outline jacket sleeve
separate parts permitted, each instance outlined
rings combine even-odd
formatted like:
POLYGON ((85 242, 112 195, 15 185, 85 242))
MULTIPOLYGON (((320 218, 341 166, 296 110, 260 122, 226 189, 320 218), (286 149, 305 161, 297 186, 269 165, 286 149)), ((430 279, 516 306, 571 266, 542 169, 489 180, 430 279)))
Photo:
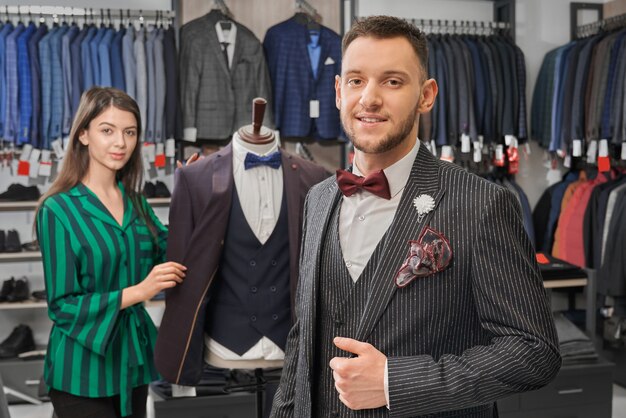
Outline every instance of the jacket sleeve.
POLYGON ((89 293, 82 286, 79 279, 80 266, 73 248, 71 234, 55 214, 45 204, 39 211, 37 218, 37 235, 41 249, 44 269, 45 284, 48 303, 48 314, 57 329, 87 349, 101 355, 105 355, 108 345, 113 338, 120 311, 122 291, 118 290, 104 293, 89 293))
POLYGON ((523 228, 519 205, 512 194, 504 189, 498 189, 483 211, 482 219, 478 219, 475 238, 471 250, 472 264, 471 277, 475 304, 482 326, 491 336, 488 344, 475 346, 458 355, 446 354, 436 361, 429 355, 388 358, 390 406, 390 417, 407 417, 486 404, 512 393, 540 388, 550 382, 558 372, 561 362, 555 328, 546 293, 541 280, 531 244, 523 228))

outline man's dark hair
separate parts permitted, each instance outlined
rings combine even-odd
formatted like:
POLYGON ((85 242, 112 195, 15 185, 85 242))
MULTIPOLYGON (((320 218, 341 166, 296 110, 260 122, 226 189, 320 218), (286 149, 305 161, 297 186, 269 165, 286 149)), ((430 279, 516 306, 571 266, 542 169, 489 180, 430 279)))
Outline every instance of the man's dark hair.
POLYGON ((356 39, 360 37, 372 37, 378 39, 386 39, 398 37, 402 37, 408 40, 412 46, 419 60, 425 76, 427 76, 428 58, 428 47, 426 38, 423 32, 405 20, 396 17, 380 15, 382 16, 372 16, 356 21, 345 35, 342 44, 342 56, 350 44, 356 39))

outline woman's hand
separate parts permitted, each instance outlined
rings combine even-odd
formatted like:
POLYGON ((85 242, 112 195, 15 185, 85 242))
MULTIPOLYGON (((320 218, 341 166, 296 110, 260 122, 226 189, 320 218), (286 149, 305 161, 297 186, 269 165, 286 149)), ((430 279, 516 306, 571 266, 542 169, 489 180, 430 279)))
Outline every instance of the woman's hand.
POLYGON ((167 262, 155 266, 142 282, 136 285, 127 288, 123 290, 121 309, 134 305, 134 304, 152 299, 157 294, 163 290, 171 288, 183 282, 185 275, 186 267, 176 262, 167 262))

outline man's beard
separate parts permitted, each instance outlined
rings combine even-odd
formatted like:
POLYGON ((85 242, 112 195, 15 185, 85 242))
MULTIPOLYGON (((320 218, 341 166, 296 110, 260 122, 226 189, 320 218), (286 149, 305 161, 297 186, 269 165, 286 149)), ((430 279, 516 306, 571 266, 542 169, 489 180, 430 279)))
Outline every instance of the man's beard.
MULTIPOLYGON (((416 105, 412 112, 402 121, 396 130, 390 133, 379 141, 375 143, 360 142, 355 133, 348 128, 347 124, 344 120, 346 116, 342 115, 341 120, 344 131, 356 149, 367 154, 381 154, 389 151, 400 145, 407 137, 411 132, 416 122, 418 105, 416 105)), ((348 115, 348 117, 353 118, 353 115, 348 115)))

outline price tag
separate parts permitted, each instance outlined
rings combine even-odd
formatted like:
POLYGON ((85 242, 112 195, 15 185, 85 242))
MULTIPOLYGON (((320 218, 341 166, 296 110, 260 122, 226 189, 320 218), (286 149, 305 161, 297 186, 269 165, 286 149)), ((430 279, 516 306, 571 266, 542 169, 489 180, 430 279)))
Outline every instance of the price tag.
MULTIPOLYGON (((32 145, 28 144, 25 144, 22 149, 22 152, 19 159, 21 161, 29 161, 31 152, 33 149, 32 145)), ((38 154, 37 157, 38 159, 38 154)))
POLYGON ((156 146, 156 153, 154 163, 155 163, 155 167, 160 168, 165 167, 166 163, 166 156, 164 152, 164 144, 162 143, 157 143, 156 146))
POLYGON ((165 140, 165 156, 168 157, 175 157, 175 140, 172 138, 165 140))
POLYGON ((578 157, 582 156, 582 140, 578 139, 574 139, 572 145, 572 156, 574 157, 578 157))
POLYGON ((626 160, 626 142, 623 142, 621 148, 621 160, 626 160))
POLYGON ((589 144, 587 151, 587 163, 591 164, 596 163, 596 158, 598 145, 598 141, 596 140, 592 140, 589 144))
POLYGON ((39 176, 48 177, 51 175, 52 163, 53 162, 47 162, 41 161, 39 164, 39 170, 38 174, 39 176))
POLYGON ((566 155, 563 162, 563 166, 566 168, 571 168, 571 155, 567 154, 569 155, 566 155))
POLYGON ((155 160, 156 152, 156 148, 154 143, 144 143, 143 147, 142 148, 142 153, 144 160, 147 164, 152 164, 155 160))
POLYGON ((602 139, 599 141, 599 145, 598 156, 601 157, 609 157, 608 140, 606 139, 602 139))
POLYGON ((465 134, 462 134, 461 137, 461 152, 464 153, 469 153, 471 150, 470 142, 470 138, 469 135, 465 134))
POLYGON ((611 168, 610 159, 608 156, 600 156, 602 157, 598 157, 598 171, 601 172, 606 172, 610 171, 611 168))
POLYGON ((454 158, 452 150, 452 147, 448 145, 444 145, 441 149, 441 155, 440 159, 443 160, 450 162, 453 162, 454 158))
POLYGON ((313 118, 319 118, 320 112, 319 100, 310 100, 310 117, 313 118))
POLYGON ((30 154, 29 163, 30 163, 29 172, 29 177, 32 178, 37 178, 39 174, 39 159, 41 154, 41 150, 37 149, 33 149, 30 154))
POLYGON ((30 172, 30 162, 28 161, 24 161, 20 160, 18 161, 17 174, 20 176, 29 176, 30 172))
POLYGON ((513 140, 517 140, 515 136, 513 135, 505 135, 505 143, 508 147, 509 146, 512 144, 513 140))
POLYGON ((476 164, 477 163, 482 161, 482 147, 479 141, 475 141, 476 142, 473 142, 474 145, 473 160, 476 164))
POLYGON ((57 139, 57 140, 51 142, 51 146, 57 158, 58 159, 62 159, 64 156, 64 152, 61 140, 57 139))
POLYGON ((435 157, 437 156, 437 152, 436 143, 434 139, 433 138, 430 142, 431 148, 430 146, 430 150, 435 157))
POLYGON ((503 167, 505 163, 504 154, 504 146, 500 144, 496 146, 495 151, 494 161, 494 165, 499 167, 503 167))

